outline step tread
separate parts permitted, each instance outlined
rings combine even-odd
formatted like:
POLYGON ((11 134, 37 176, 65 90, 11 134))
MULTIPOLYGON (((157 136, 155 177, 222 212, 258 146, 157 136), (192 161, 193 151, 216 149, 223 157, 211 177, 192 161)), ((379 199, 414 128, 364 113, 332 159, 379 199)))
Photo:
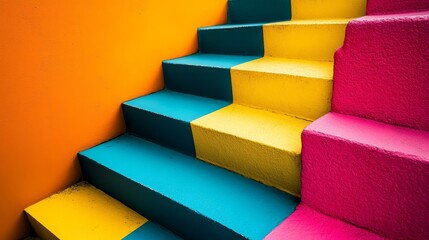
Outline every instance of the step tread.
POLYGON ((230 104, 225 101, 202 97, 168 90, 163 90, 125 102, 124 105, 151 112, 160 115, 169 117, 180 121, 189 122, 228 105, 230 104))
POLYGON ((93 186, 86 183, 79 183, 59 193, 53 195, 25 209, 26 213, 30 216, 30 221, 41 227, 36 227, 37 233, 42 237, 53 235, 59 239, 121 239, 147 222, 147 219, 137 213, 93 186))
POLYGON ((241 63, 253 60, 260 57, 232 55, 214 54, 198 53, 195 54, 179 58, 164 61, 164 63, 169 64, 189 65, 192 66, 202 66, 206 67, 221 68, 228 69, 241 63))
POLYGON ((316 121, 307 128, 306 131, 326 135, 333 137, 342 139, 364 145, 369 146, 389 152, 418 157, 423 161, 429 163, 429 132, 420 130, 416 130, 409 128, 397 126, 357 117, 331 112, 316 121))
POLYGON ((297 199, 289 195, 218 167, 199 161, 194 158, 127 134, 93 148, 82 152, 80 154, 122 175, 131 180, 175 201, 183 206, 217 222, 238 233, 251 238, 262 238, 294 210, 297 199))
POLYGON ((260 143, 264 145, 284 150, 295 153, 301 153, 301 133, 306 126, 312 122, 300 119, 281 114, 271 112, 243 106, 237 104, 233 104, 194 121, 191 124, 231 135, 247 140, 260 143))
POLYGON ((327 80, 333 80, 333 62, 329 61, 318 61, 308 60, 292 59, 273 57, 262 57, 264 58, 257 59, 250 62, 244 63, 237 66, 233 67, 233 70, 260 72, 288 75, 322 79, 327 80))
POLYGON ((308 239, 318 240, 327 239, 351 239, 374 240, 386 239, 369 231, 323 214, 303 204, 300 204, 295 212, 264 239, 266 240, 287 239, 293 240, 308 239))

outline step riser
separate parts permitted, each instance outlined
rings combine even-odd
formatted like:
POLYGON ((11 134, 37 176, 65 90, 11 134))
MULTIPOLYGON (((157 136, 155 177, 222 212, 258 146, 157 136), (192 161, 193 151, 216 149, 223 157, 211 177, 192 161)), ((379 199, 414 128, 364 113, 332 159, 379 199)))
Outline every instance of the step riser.
POLYGON ((160 194, 104 167, 92 160, 80 154, 79 158, 83 171, 84 177, 93 184, 110 195, 141 214, 158 223, 182 237, 186 239, 201 239, 202 236, 206 239, 245 239, 245 238, 219 224, 208 219, 160 194))
POLYGON ((335 55, 335 80, 332 107, 334 112, 352 115, 397 125, 429 131, 429 83, 428 79, 429 71, 428 51, 429 47, 429 11, 423 13, 388 15, 390 17, 368 16, 352 21, 348 27, 345 44, 335 55))
POLYGON ((167 89, 190 94, 224 100, 232 102, 231 77, 229 68, 220 68, 200 66, 196 66, 173 64, 163 62, 163 68, 165 85, 167 89))
POLYGON ((269 22, 289 20, 291 17, 291 5, 290 0, 271 0, 268 5, 266 0, 228 0, 228 22, 232 24, 252 23, 257 22, 269 22))
POLYGON ((331 216, 347 221, 393 239, 429 239, 429 234, 427 230, 429 209, 429 190, 427 184, 429 180, 429 163, 428 159, 422 161, 406 154, 394 153, 367 147, 347 140, 336 139, 320 134, 304 130, 303 137, 302 186, 302 199, 304 203, 331 216))
POLYGON ((258 25, 260 26, 243 27, 220 29, 199 29, 198 32, 199 52, 203 53, 236 55, 253 56, 264 56, 264 43, 262 25, 258 25))
POLYGON ((261 182, 267 185, 272 186, 296 196, 300 196, 300 155, 272 148, 244 140, 238 139, 236 137, 217 132, 194 125, 192 125, 192 129, 196 144, 197 158, 215 165, 231 170, 247 177, 261 182))
POLYGON ((300 155, 301 149, 300 136, 302 131, 310 122, 282 115, 233 104, 225 108, 191 122, 192 131, 195 143, 197 158, 225 168, 261 182, 267 185, 272 186, 296 196, 300 196, 300 155))
POLYGON ((147 111, 123 104, 122 107, 125 120, 128 132, 143 138, 148 139, 186 154, 193 156, 195 156, 194 140, 193 139, 190 123, 174 119, 148 111, 147 111))
POLYGON ((321 1, 309 0, 292 0, 292 19, 323 19, 346 18, 354 18, 359 17, 365 15, 366 11, 366 0, 350 0, 346 1, 342 0, 325 0, 321 1))
POLYGON ((307 25, 295 24, 280 24, 276 25, 273 24, 269 25, 264 25, 264 34, 265 56, 281 57, 295 59, 303 59, 327 61, 333 61, 335 51, 343 45, 346 24, 311 24, 307 25))
POLYGON ((238 69, 231 70, 234 103, 270 110, 283 113, 305 119, 314 120, 322 116, 330 111, 332 90, 332 81, 320 79, 269 73, 246 71, 238 69))

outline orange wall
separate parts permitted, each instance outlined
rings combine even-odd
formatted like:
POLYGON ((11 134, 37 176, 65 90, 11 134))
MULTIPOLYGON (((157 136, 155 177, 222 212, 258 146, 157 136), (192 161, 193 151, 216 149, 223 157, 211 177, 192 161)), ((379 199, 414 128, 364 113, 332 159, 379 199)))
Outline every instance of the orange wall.
POLYGON ((77 181, 81 173, 75 156, 77 152, 113 137, 125 131, 120 109, 121 102, 162 88, 161 60, 192 53, 197 49, 196 27, 216 24, 226 21, 226 0, 189 0, 185 1, 133 0, 72 0, 68 1, 46 0, 0 0, 0 107, 0 239, 18 239, 28 234, 29 229, 22 212, 24 208, 77 181))

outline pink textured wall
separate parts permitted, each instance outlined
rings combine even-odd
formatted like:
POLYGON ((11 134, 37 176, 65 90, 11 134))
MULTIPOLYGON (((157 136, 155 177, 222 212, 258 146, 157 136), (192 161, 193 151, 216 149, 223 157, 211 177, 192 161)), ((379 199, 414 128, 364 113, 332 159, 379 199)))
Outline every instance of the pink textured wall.
POLYGON ((429 132, 400 127, 361 118, 335 113, 329 113, 308 126, 303 134, 302 167, 302 201, 309 206, 324 213, 370 230, 381 235, 394 239, 429 239, 429 132))
POLYGON ((401 12, 416 11, 425 9, 429 9, 429 0, 368 0, 367 3, 367 13, 368 15, 385 13, 390 12, 401 12))
POLYGON ((378 16, 366 16, 350 22, 347 28, 345 44, 335 55, 335 70, 332 108, 334 112, 348 114, 418 129, 429 130, 429 11, 424 12, 378 16))

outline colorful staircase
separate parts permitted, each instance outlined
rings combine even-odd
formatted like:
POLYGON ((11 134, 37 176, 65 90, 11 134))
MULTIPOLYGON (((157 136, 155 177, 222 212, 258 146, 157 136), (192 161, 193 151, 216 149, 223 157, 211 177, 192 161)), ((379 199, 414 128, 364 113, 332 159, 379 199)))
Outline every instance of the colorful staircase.
MULTIPOLYGON (((401 66, 403 60, 411 60, 429 49, 426 42, 429 30, 429 12, 362 17, 348 24, 351 19, 365 15, 366 1, 310 0, 291 1, 283 0, 228 0, 228 24, 198 29, 199 53, 163 62, 165 89, 124 103, 122 107, 127 127, 126 134, 80 153, 79 158, 86 183, 80 184, 29 207, 26 211, 37 234, 45 239, 350 239, 429 239, 429 190, 425 183, 429 182, 429 93, 429 62, 425 57, 401 66), (412 56, 404 59, 387 61, 383 58, 392 51, 397 57, 412 56), (343 44, 345 38, 345 46, 333 55, 343 44), (397 98, 403 93, 407 98, 397 98)), ((382 6, 383 0, 373 0, 368 6, 382 6)))

